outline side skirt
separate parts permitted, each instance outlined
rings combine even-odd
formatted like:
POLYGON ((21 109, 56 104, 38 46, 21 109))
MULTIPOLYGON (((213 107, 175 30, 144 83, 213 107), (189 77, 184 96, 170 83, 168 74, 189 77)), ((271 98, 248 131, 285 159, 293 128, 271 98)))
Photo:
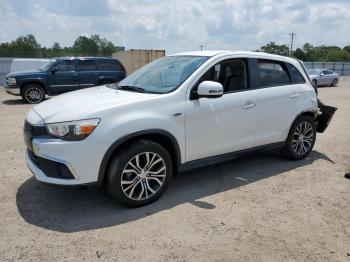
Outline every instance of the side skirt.
POLYGON ((200 159, 191 161, 180 165, 178 168, 178 172, 183 172, 199 168, 224 162, 235 159, 242 156, 249 155, 253 154, 257 152, 270 150, 277 149, 284 147, 285 143, 286 142, 277 142, 279 143, 275 143, 261 146, 243 150, 233 152, 215 156, 200 159))

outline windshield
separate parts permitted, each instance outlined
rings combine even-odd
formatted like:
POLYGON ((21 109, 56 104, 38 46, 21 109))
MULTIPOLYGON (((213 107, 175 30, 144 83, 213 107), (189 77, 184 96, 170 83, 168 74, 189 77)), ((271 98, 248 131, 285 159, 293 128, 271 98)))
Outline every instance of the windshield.
POLYGON ((39 69, 41 71, 46 71, 50 69, 51 67, 55 62, 55 60, 51 60, 41 66, 39 69))
POLYGON ((319 69, 312 69, 308 71, 310 75, 316 75, 320 74, 321 70, 319 69))
POLYGON ((156 60, 146 65, 129 76, 120 82, 114 87, 119 89, 123 89, 131 91, 151 93, 167 93, 174 90, 179 86, 198 68, 208 59, 208 57, 200 56, 167 56, 156 60))

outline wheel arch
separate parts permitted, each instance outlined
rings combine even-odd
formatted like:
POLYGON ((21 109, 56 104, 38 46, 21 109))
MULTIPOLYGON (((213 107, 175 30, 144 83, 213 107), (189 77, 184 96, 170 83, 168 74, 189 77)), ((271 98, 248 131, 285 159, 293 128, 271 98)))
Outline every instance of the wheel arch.
POLYGON ((128 144, 141 139, 151 140, 156 142, 160 144, 166 148, 170 154, 172 159, 175 170, 180 166, 181 162, 181 154, 180 147, 176 139, 172 134, 167 131, 160 129, 152 129, 148 130, 145 130, 132 133, 121 138, 116 140, 108 149, 104 155, 102 161, 100 165, 98 176, 98 182, 97 180, 98 185, 103 185, 104 181, 105 181, 107 168, 112 157, 121 149, 128 144))
POLYGON ((288 135, 295 121, 300 117, 306 115, 304 116, 309 116, 315 120, 315 112, 314 112, 311 110, 306 110, 301 112, 300 112, 293 120, 290 124, 289 128, 286 133, 285 136, 285 140, 284 140, 285 142, 288 137, 288 135))
POLYGON ((22 82, 20 88, 21 92, 22 90, 25 86, 31 85, 29 84, 34 84, 38 85, 43 88, 44 92, 45 90, 45 93, 47 93, 47 89, 45 85, 39 80, 29 80, 22 82))

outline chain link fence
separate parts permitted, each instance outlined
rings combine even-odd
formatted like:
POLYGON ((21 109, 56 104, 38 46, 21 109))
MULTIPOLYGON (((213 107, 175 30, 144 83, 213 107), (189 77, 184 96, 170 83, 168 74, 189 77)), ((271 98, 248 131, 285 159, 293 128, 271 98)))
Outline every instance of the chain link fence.
POLYGON ((339 74, 339 75, 346 76, 350 75, 350 62, 304 62, 305 67, 308 69, 328 69, 333 71, 339 74))

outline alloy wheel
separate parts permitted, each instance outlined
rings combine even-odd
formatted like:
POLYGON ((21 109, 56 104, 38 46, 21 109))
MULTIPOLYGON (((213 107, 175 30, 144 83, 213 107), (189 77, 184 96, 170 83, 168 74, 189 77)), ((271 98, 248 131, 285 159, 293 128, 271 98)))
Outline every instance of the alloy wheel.
POLYGON ((121 178, 121 186, 122 190, 126 197, 133 200, 146 200, 150 198, 158 193, 162 187, 166 178, 166 167, 165 162, 162 157, 157 154, 153 152, 143 152, 133 157, 125 166, 122 173, 121 178))
POLYGON ((314 131, 312 125, 308 122, 301 122, 296 128, 294 132, 292 143, 293 151, 299 155, 302 155, 308 152, 312 146, 314 134, 314 131))
POLYGON ((25 97, 28 102, 33 103, 37 103, 41 101, 43 96, 42 92, 37 88, 33 87, 29 87, 25 92, 25 97))

